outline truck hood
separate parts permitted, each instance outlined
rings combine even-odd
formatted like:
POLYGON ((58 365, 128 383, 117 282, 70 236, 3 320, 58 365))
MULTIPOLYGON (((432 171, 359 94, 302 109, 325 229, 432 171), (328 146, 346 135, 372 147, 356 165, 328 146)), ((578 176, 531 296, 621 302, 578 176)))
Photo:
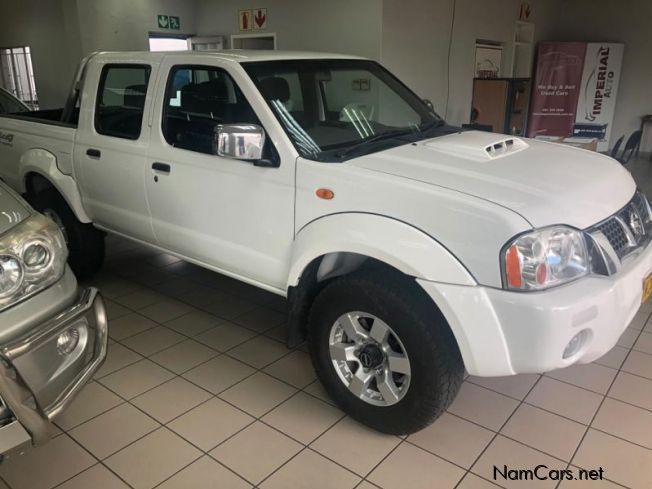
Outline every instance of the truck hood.
POLYGON ((454 190, 509 208, 522 216, 535 228, 555 224, 566 224, 582 229, 589 227, 619 210, 633 197, 636 187, 631 175, 615 160, 600 154, 563 145, 484 132, 470 131, 452 134, 397 147, 351 160, 347 164, 454 190))
POLYGON ((0 235, 5 233, 32 214, 31 208, 28 205, 22 198, 10 189, 4 183, 0 182, 0 235))

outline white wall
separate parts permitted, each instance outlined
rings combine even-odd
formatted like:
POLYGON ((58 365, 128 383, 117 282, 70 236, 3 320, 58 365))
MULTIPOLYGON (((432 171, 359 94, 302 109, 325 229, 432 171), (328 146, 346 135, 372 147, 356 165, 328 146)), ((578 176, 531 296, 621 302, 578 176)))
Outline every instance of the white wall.
MULTIPOLYGON (((384 0, 381 60, 389 68, 394 71, 422 97, 430 99, 438 112, 454 125, 468 122, 471 105, 474 69, 475 44, 477 39, 496 41, 504 44, 503 59, 503 68, 508 70, 510 66, 514 27, 519 11, 521 0, 410 0, 384 0), (451 26, 453 31, 450 58, 450 94, 448 94, 448 48, 451 37, 451 26), (455 5, 454 23, 452 10, 455 5)), ((559 13, 560 0, 530 0, 532 11, 530 21, 535 23, 535 40, 552 38, 559 13)))
POLYGON ((267 0, 263 2, 255 0, 197 0, 197 34, 202 35, 225 35, 228 43, 232 34, 238 34, 238 10, 245 9, 266 7, 268 12, 268 29, 255 32, 275 32, 277 37, 277 48, 291 50, 308 50, 345 53, 359 55, 377 59, 380 53, 380 38, 382 19, 382 2, 378 0, 267 0))
MULTIPOLYGON (((629 0, 620 2, 600 1, 597 9, 596 0, 563 0, 563 10, 556 38, 560 40, 575 41, 606 41, 621 42, 625 44, 623 64, 612 132, 612 143, 621 135, 628 135, 639 128, 642 115, 652 114, 652 0, 629 0)), ((642 144, 649 152, 652 147, 652 128, 648 125, 646 141, 642 144)))

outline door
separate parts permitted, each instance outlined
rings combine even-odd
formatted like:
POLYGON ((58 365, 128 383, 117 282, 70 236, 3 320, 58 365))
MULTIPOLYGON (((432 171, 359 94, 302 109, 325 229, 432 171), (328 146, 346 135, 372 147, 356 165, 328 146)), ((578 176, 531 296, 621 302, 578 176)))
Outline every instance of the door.
MULTIPOLYGON (((234 77, 239 76, 245 84, 244 74, 237 72, 231 74, 218 65, 175 65, 173 55, 161 67, 161 73, 168 73, 159 83, 160 104, 164 107, 154 119, 148 174, 146 184, 154 231, 161 246, 209 267, 270 288, 284 290, 294 226, 294 158, 278 153, 273 143, 274 134, 267 131, 265 158, 278 158, 280 166, 276 168, 257 167, 250 162, 219 157, 214 154, 213 143, 217 124, 256 124, 263 125, 234 77)), ((211 57, 201 58, 208 63, 220 63, 211 57)))
POLYGON ((151 66, 139 64, 109 63, 102 66, 95 65, 89 70, 85 85, 98 87, 96 95, 83 99, 74 153, 75 171, 79 179, 84 207, 94 223, 101 227, 149 242, 154 241, 144 183, 150 127, 143 121, 150 82, 151 66))

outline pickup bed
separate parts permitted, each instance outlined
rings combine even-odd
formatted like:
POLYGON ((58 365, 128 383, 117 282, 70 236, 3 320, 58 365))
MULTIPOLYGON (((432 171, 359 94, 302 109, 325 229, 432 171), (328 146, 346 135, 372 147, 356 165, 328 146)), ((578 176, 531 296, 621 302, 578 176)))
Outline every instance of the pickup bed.
POLYGON ((606 155, 505 135, 459 130, 446 124, 426 103, 378 63, 357 57, 312 53, 227 51, 193 53, 96 53, 82 61, 64 109, 0 116, 0 177, 58 223, 65 234, 70 252, 69 263, 78 275, 87 276, 102 267, 105 231, 122 235, 289 298, 289 344, 294 347, 307 339, 316 371, 331 396, 354 418, 385 432, 408 434, 432 422, 454 399, 466 369, 472 375, 498 376, 545 371, 593 361, 611 349, 652 289, 651 209, 646 196, 638 192, 629 173, 606 155))

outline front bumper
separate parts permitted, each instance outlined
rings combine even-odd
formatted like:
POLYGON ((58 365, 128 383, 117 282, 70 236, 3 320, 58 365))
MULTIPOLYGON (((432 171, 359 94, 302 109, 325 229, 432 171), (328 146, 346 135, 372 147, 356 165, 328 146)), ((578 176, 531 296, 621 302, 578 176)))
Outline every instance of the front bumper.
POLYGON ((75 302, 49 319, 34 327, 26 334, 0 349, 0 391, 4 403, 17 420, 0 428, 0 453, 21 446, 20 426, 28 433, 26 443, 41 444, 51 437, 53 430, 52 420, 66 407, 100 367, 106 355, 108 336, 107 318, 103 301, 97 289, 91 288, 82 291, 75 302), (78 333, 77 345, 67 354, 60 353, 56 343, 61 333, 75 329, 78 333), (5 446, 4 432, 11 434, 11 446, 5 446))
POLYGON ((577 363, 588 363, 597 359, 612 349, 641 306, 643 279, 652 272, 652 244, 627 257, 618 273, 611 276, 592 275, 563 286, 540 292, 514 292, 480 286, 464 286, 436 283, 418 279, 417 281, 439 307, 449 323, 457 340, 467 370, 470 374, 480 376, 499 376, 523 373, 539 373, 565 367, 577 363), (567 358, 563 358, 564 351, 573 337, 583 330, 587 330, 587 339, 578 351, 567 358))

